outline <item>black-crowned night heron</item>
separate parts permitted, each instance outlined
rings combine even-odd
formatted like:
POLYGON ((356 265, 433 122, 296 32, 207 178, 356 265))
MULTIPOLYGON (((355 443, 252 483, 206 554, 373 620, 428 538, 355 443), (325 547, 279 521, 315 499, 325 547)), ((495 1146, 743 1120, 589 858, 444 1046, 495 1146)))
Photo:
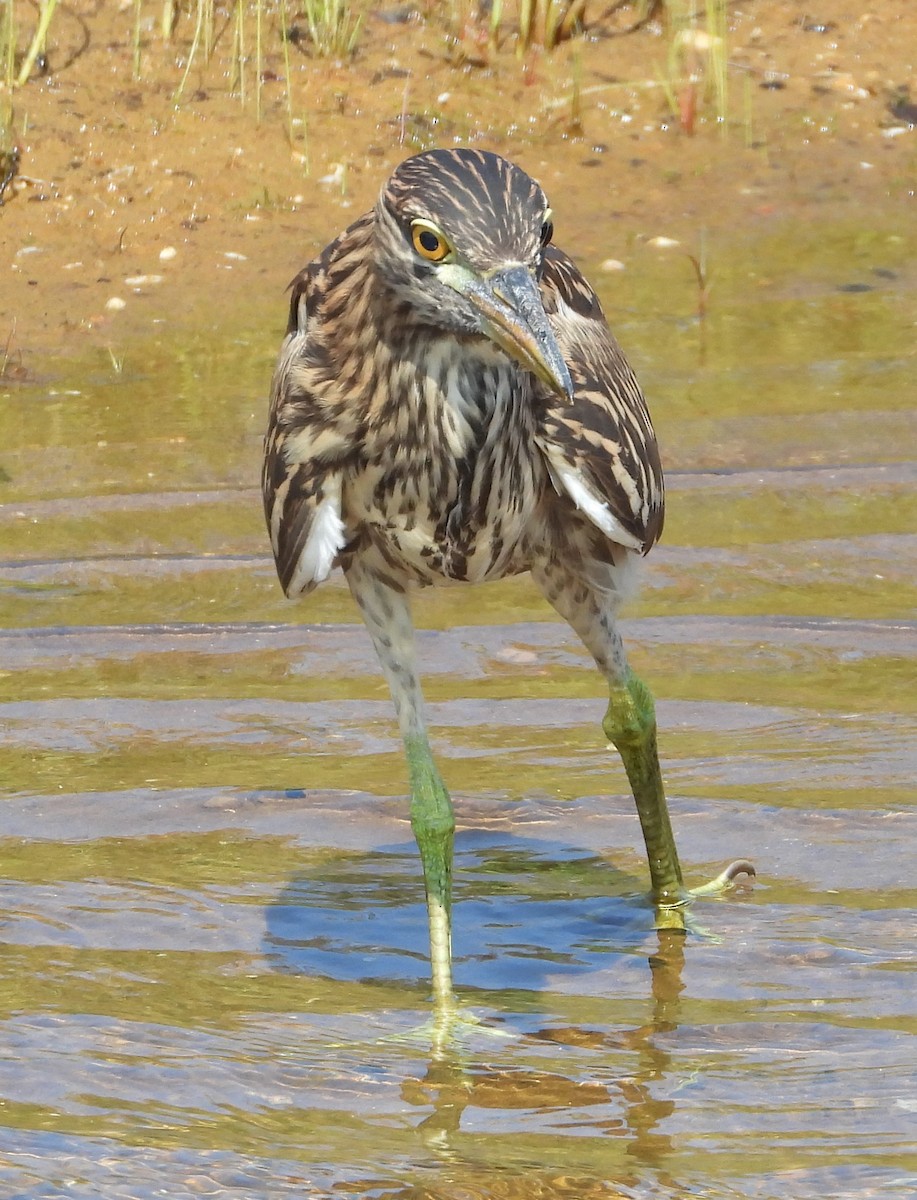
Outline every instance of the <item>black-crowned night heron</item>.
MULTIPOLYGON (((400 164, 372 209, 337 238, 294 279, 289 322, 273 380, 263 477, 265 511, 280 581, 288 597, 308 593, 339 564, 365 620, 393 696, 409 766, 412 824, 422 860, 429 918, 433 991, 441 1011, 451 1006, 451 883, 454 821, 451 802, 430 749, 414 652, 410 597, 415 588, 448 581, 483 582, 526 571, 587 647, 610 686, 610 701, 603 728, 622 756, 641 820, 659 926, 683 928, 684 889, 657 757, 654 706, 650 692, 629 668, 615 619, 641 559, 661 536, 665 493, 655 435, 640 387, 608 327, 597 297, 570 258, 552 245, 552 213, 543 189, 519 167, 492 153, 457 148, 420 154, 400 164)), ((701 891, 721 886, 751 865, 741 861, 701 891)))

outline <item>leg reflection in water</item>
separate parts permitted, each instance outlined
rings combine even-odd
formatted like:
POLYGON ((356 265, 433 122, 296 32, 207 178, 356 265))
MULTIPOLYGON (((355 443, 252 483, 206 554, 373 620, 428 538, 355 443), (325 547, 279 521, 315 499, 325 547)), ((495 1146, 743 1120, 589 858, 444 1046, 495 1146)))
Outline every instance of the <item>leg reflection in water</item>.
MULTIPOLYGON (((416 1127, 430 1169, 449 1167, 449 1180, 460 1181, 470 1197, 486 1194, 500 1181, 499 1195, 521 1200, 535 1195, 546 1198, 608 1196, 608 1184, 633 1187, 647 1168, 657 1180, 671 1182, 666 1168, 675 1150, 663 1127, 676 1110, 679 1081, 674 1078, 672 1055, 664 1043, 678 1028, 683 985, 684 935, 676 930, 656 930, 657 946, 649 957, 651 988, 645 1002, 649 1006, 648 1019, 632 1029, 616 1029, 590 1023, 551 1026, 503 1043, 496 1041, 463 1052, 447 1041, 438 1045, 422 1078, 406 1080, 401 1095, 409 1105, 428 1110, 416 1127), (556 1064, 569 1052, 570 1071, 556 1064), (576 1194, 569 1190, 574 1181, 570 1164, 575 1161, 576 1194), (511 1181, 518 1170, 518 1187, 511 1181)), ((415 1200, 418 1194, 414 1186, 386 1194, 386 1200, 415 1200)), ((594 998, 588 1007, 594 1011, 603 1001, 594 998)))

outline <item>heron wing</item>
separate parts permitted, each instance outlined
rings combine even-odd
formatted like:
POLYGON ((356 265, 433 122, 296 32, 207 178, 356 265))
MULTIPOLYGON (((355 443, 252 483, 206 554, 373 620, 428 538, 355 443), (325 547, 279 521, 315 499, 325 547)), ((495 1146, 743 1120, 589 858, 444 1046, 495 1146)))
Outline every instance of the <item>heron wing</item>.
POLYGON ((327 577, 348 543, 348 533, 342 513, 342 489, 345 470, 353 464, 360 442, 358 423, 334 384, 335 366, 323 332, 327 315, 325 308, 340 264, 368 234, 369 214, 344 232, 292 280, 289 322, 272 381, 269 425, 265 439, 262 478, 263 501, 278 575, 288 597, 306 593, 327 577))
POLYGON ((570 403, 546 394, 537 440, 558 491, 569 496, 584 515, 612 541, 646 554, 661 535, 664 516, 664 485, 656 439, 641 388, 608 326, 596 294, 569 257, 552 245, 546 249, 541 289, 545 307, 574 382, 574 400, 570 403))

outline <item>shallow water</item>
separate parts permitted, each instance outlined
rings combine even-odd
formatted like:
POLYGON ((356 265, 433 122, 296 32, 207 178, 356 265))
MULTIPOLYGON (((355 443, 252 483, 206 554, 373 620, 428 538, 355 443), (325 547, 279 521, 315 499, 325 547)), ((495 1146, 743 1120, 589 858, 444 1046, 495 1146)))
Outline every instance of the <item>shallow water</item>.
POLYGON ((284 309, 220 313, 220 323, 128 346, 123 357, 49 364, 45 379, 3 394, 0 613, 0 727, 3 959, 0 968, 0 1197, 315 1196, 411 1200, 618 1197, 912 1197, 917 1191, 917 957, 914 950, 917 734, 917 426, 914 401, 915 247, 900 235, 827 228, 763 235, 719 250, 708 319, 698 322, 685 261, 637 250, 626 273, 597 277, 611 318, 649 392, 669 469, 669 523, 626 626, 633 662, 658 695, 662 756, 684 865, 697 882, 740 854, 757 860, 757 884, 698 906, 687 942, 652 932, 638 828, 619 765, 602 744, 602 684, 575 639, 521 581, 422 597, 420 645, 437 748, 458 809, 455 970, 460 996, 485 1023, 443 1058, 416 1031, 428 1011, 423 902, 396 727, 365 635, 339 579, 296 608, 282 601, 266 551, 256 480, 265 389, 284 309))

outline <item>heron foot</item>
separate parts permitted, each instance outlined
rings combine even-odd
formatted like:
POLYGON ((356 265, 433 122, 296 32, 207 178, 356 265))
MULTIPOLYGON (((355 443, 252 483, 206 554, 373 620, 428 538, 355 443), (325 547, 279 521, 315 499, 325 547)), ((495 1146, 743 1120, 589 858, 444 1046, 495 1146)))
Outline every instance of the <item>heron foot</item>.
POLYGON ((439 1006, 433 1014, 419 1025, 404 1032, 387 1035, 381 1041, 428 1047, 435 1053, 470 1049, 478 1039, 508 1041, 517 1036, 513 1032, 493 1026, 453 998, 451 1004, 439 1006))
POLYGON ((754 865, 748 860, 734 860, 713 880, 690 889, 682 889, 681 898, 673 903, 669 901, 662 903, 655 899, 655 929, 696 932, 706 937, 711 936, 691 918, 689 907, 695 899, 721 895, 733 889, 737 878, 743 874, 753 879, 757 874, 754 865))
POLYGON ((743 875, 752 878, 756 878, 756 869, 750 861, 745 859, 740 859, 732 862, 714 879, 706 883, 690 889, 688 895, 690 899, 722 894, 733 889, 738 876, 743 875))

